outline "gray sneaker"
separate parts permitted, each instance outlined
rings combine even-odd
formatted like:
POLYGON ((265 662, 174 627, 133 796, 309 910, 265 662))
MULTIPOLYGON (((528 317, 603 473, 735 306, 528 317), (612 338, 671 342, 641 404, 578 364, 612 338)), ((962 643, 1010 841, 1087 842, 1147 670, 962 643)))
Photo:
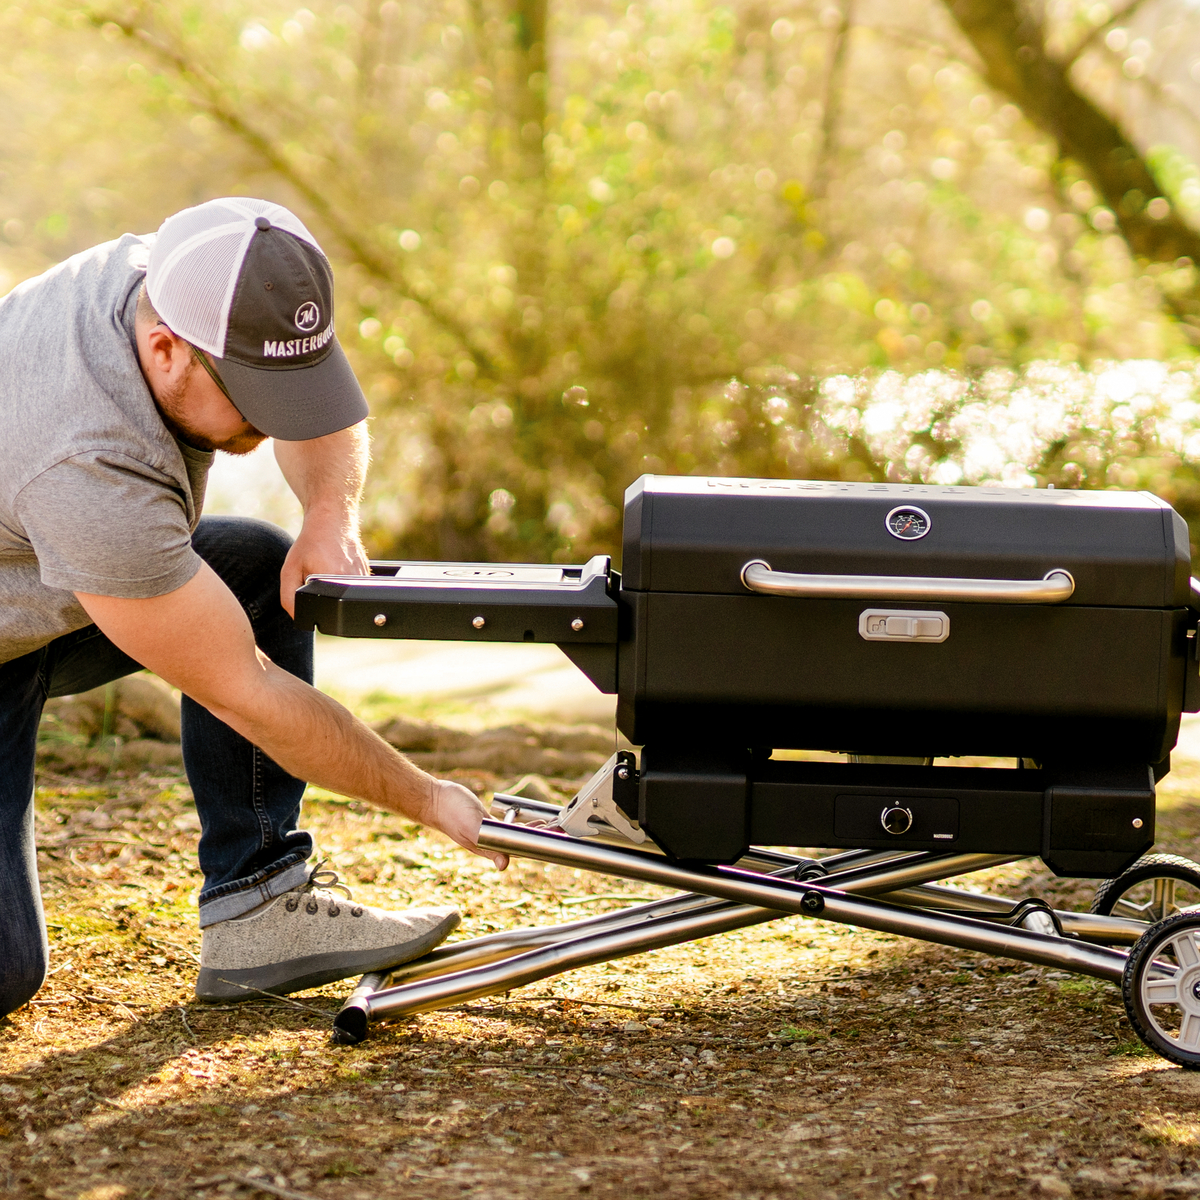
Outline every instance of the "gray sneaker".
POLYGON ((354 903, 333 872, 313 870, 306 883, 244 916, 219 922, 202 930, 201 967, 195 989, 199 1002, 251 1000, 265 992, 284 994, 399 965, 423 955, 443 941, 459 925, 459 913, 452 907, 434 907, 394 912, 354 903), (336 887, 346 892, 345 898, 328 889, 336 887))

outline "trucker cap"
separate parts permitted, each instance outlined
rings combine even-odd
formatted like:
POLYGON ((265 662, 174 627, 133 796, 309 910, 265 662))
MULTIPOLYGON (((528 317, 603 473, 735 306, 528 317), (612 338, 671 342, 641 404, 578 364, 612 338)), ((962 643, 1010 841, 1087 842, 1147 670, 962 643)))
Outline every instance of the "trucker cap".
POLYGON ((175 334, 214 357, 219 380, 242 416, 262 432, 280 440, 298 441, 324 436, 360 422, 369 412, 363 393, 333 331, 333 271, 313 236, 293 213, 281 205, 258 199, 234 197, 213 200, 182 211, 164 221, 150 250, 146 279, 148 298, 161 319, 175 334))

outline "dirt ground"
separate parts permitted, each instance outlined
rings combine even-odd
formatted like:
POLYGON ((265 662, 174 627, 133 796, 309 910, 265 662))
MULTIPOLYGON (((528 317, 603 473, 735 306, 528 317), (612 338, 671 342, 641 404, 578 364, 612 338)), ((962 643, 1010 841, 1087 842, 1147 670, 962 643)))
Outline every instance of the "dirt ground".
MULTIPOLYGON (((677 1198, 1200 1195, 1200 1079, 1146 1053, 1130 1031, 1115 986, 796 917, 579 972, 449 1011, 378 1025, 361 1047, 332 1046, 329 1022, 349 986, 235 1006, 199 1006, 190 999, 199 944, 194 915, 196 815, 185 780, 169 769, 125 776, 90 767, 85 778, 43 772, 38 795, 41 866, 52 945, 52 975, 38 998, 0 1025, 0 1196, 75 1200, 276 1196, 344 1200, 381 1196, 534 1198, 595 1196, 677 1198)), ((361 806, 318 795, 306 807, 322 853, 366 902, 396 906, 456 902, 464 915, 458 938, 517 925, 565 920, 664 892, 559 868, 517 862, 502 876, 439 838, 361 806)), ((1200 858, 1200 764, 1182 763, 1161 788, 1158 849, 1200 858)), ((1088 907, 1092 885, 1049 879, 1039 864, 1023 863, 974 876, 976 883, 1014 894, 1043 893, 1061 907, 1088 907)))

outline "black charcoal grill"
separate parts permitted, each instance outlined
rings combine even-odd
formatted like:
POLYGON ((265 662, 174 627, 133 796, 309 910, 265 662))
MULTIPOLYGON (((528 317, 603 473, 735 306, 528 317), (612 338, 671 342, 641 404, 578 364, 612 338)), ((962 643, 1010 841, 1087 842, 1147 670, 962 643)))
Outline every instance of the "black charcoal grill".
MULTIPOLYGON (((1029 938, 1057 942, 1047 960, 1063 965, 1064 946, 1118 956, 1102 971, 1071 960, 1073 968, 1118 977, 1134 958, 1096 946, 1143 942, 1149 925, 1131 916, 1055 914, 1040 902, 978 898, 967 917, 931 882, 996 862, 1038 855, 1059 875, 1122 881, 1154 844, 1155 782, 1167 772, 1182 712, 1200 710, 1196 628, 1200 605, 1191 581, 1188 528, 1171 507, 1151 494, 645 476, 627 491, 621 574, 601 555, 583 566, 375 562, 371 578, 313 577, 297 595, 297 623, 340 636, 553 642, 603 691, 617 694, 617 725, 641 753, 620 752, 562 812, 504 796, 495 805, 509 820, 483 833, 498 848, 658 882, 688 883, 709 923, 830 908, 856 891, 890 898, 836 918, 880 929, 878 909, 900 909, 922 936, 968 946, 977 926, 1005 930, 1003 953, 1030 958, 1029 938), (728 914, 732 876, 754 887, 796 892, 728 914), (811 861, 765 846, 848 851, 811 861), (1009 766, 961 764, 970 758, 1008 761, 1009 766)), ((603 918, 537 934, 537 948, 440 951, 430 959, 470 967, 447 995, 462 1001, 480 969, 513 980, 513 964, 538 953, 562 970, 564 945, 611 957, 613 937, 646 950, 647 920, 674 941, 714 931, 686 911, 603 918), (504 967, 480 967, 480 954, 506 960, 504 967)), ((1164 1034, 1163 1053, 1200 1056, 1200 970, 1197 966, 1194 1036, 1164 1034)), ((347 1012, 389 1011, 387 997, 430 984, 384 989, 375 979, 347 1012)), ((459 971, 443 964, 440 988, 459 971)), ((1153 1028, 1152 1001, 1141 1024, 1153 1028)))

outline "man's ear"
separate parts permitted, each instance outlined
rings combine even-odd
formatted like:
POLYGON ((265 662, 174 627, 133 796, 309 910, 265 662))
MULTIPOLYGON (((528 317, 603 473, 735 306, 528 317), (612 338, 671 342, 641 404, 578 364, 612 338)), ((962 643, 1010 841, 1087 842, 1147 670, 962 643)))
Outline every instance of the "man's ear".
POLYGON ((166 326, 160 323, 153 326, 147 333, 147 344, 156 369, 165 376, 173 376, 187 367, 191 357, 191 348, 185 341, 176 335, 166 326))

